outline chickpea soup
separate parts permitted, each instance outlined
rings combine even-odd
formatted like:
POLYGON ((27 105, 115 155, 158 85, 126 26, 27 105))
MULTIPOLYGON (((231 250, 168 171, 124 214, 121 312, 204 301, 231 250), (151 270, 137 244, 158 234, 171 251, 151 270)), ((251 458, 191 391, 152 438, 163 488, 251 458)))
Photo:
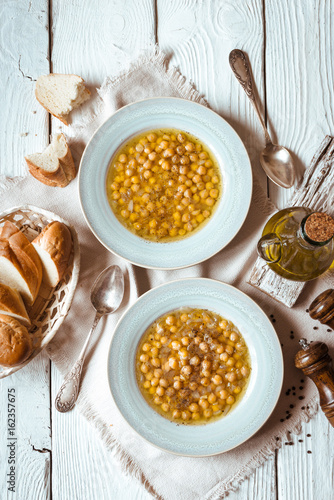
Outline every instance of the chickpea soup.
POLYGON ((167 419, 184 424, 204 424, 225 416, 242 397, 247 386, 251 369, 248 348, 242 336, 234 324, 215 313, 204 309, 192 308, 182 308, 168 313, 158 318, 146 331, 140 341, 136 355, 136 376, 138 385, 142 394, 150 406, 167 419))
POLYGON ((112 159, 107 176, 107 194, 110 205, 118 220, 128 229, 144 239, 162 242, 166 242, 187 237, 204 225, 213 213, 222 191, 222 183, 218 163, 214 156, 200 140, 185 132, 172 129, 160 129, 147 132, 132 139, 120 148, 112 159))

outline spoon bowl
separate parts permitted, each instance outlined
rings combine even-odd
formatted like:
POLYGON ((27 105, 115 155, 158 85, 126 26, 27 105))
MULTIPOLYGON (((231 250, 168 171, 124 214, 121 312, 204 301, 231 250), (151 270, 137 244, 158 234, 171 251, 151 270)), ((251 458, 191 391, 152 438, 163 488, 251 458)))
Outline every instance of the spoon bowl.
POLYGON ((72 409, 75 404, 79 391, 82 370, 88 346, 92 335, 101 317, 116 311, 121 304, 124 294, 124 274, 118 265, 112 265, 102 271, 93 284, 91 292, 91 301, 96 313, 93 324, 78 358, 71 370, 65 377, 62 385, 59 390, 55 400, 55 406, 57 410, 64 413, 72 409))
POLYGON ((229 62, 233 72, 252 104, 265 134, 266 146, 260 155, 260 162, 263 169, 269 178, 277 185, 284 188, 289 188, 293 186, 295 179, 295 167, 291 155, 288 150, 281 146, 273 144, 266 126, 256 103, 253 80, 249 63, 244 52, 238 49, 233 49, 229 56, 229 62))
POLYGON ((112 313, 118 309, 122 301, 124 293, 124 276, 119 266, 114 265, 105 269, 97 278, 92 287, 91 294, 91 302, 97 313, 104 315, 112 313))
POLYGON ((289 188, 293 186, 295 179, 295 169, 291 155, 286 148, 268 142, 266 146, 260 155, 260 162, 263 169, 269 178, 277 185, 284 188, 289 188))

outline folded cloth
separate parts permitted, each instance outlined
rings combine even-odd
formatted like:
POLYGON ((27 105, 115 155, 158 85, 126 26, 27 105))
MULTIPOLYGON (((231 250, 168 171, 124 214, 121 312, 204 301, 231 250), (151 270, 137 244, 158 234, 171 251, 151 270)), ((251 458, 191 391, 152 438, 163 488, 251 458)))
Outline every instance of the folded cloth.
MULTIPOLYGON (((31 204, 56 212, 74 225, 78 231, 82 254, 80 279, 71 309, 60 330, 48 348, 48 354, 63 375, 71 368, 83 344, 95 313, 90 305, 90 288, 98 273, 111 263, 118 263, 126 273, 126 294, 120 310, 102 321, 96 340, 91 347, 84 369, 82 385, 77 405, 82 414, 95 426, 104 442, 118 455, 124 471, 136 477, 156 498, 168 500, 180 499, 187 500, 222 498, 268 458, 281 444, 289 432, 299 432, 303 421, 307 421, 317 411, 317 399, 315 387, 294 366, 294 355, 299 350, 298 341, 302 336, 310 340, 325 339, 330 348, 334 348, 334 341, 326 333, 327 327, 310 320, 306 309, 315 296, 328 287, 328 275, 307 284, 293 309, 289 309, 246 282, 256 258, 256 243, 266 220, 274 209, 255 182, 250 210, 242 229, 226 248, 204 263, 186 269, 173 271, 144 270, 128 264, 110 253, 98 242, 88 228, 80 210, 77 179, 63 189, 44 186, 33 178, 28 177, 8 184, 4 179, 0 203, 0 211, 22 204, 31 204), (273 322, 282 345, 285 373, 282 393, 273 414, 261 429, 249 440, 233 450, 213 457, 195 458, 176 456, 155 448, 135 434, 119 413, 109 393, 106 365, 109 347, 115 325, 120 316, 136 297, 150 288, 175 278, 201 276, 217 279, 237 287, 255 300, 273 322), (316 323, 318 330, 312 329, 316 323)), ((145 56, 116 79, 108 78, 95 98, 84 108, 79 124, 65 130, 78 156, 93 132, 103 121, 120 107, 137 100, 157 96, 169 96, 185 98, 204 103, 196 91, 188 85, 175 69, 169 69, 163 54, 156 53, 151 56, 145 56)))

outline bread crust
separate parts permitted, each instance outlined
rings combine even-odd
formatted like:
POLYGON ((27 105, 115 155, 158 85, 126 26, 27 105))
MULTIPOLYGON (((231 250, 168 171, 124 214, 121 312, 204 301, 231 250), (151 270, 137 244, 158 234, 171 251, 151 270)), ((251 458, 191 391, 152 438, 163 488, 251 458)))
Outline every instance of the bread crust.
POLYGON ((50 283, 48 279, 48 274, 46 269, 43 270, 43 279, 49 286, 55 286, 62 278, 68 266, 72 249, 73 242, 71 233, 68 227, 64 223, 57 221, 53 221, 44 228, 40 235, 35 238, 32 243, 38 253, 45 269, 49 262, 43 262, 43 255, 38 252, 39 248, 45 251, 50 257, 56 269, 58 276, 57 282, 50 283))
POLYGON ((30 325, 31 323, 22 299, 18 291, 4 284, 0 283, 0 309, 2 312, 1 314, 5 314, 9 316, 18 316, 20 321, 26 325, 30 325))
POLYGON ((64 155, 60 158, 58 158, 58 168, 53 172, 49 172, 39 167, 30 160, 28 156, 25 159, 28 166, 29 171, 36 179, 45 184, 52 187, 65 187, 75 178, 76 174, 76 170, 75 166, 70 149, 63 134, 61 134, 65 142, 66 146, 66 151, 64 155))
POLYGON ((18 320, 7 315, 0 315, 0 364, 3 366, 15 366, 24 362, 30 355, 32 351, 32 343, 31 338, 25 326, 23 326, 18 320))

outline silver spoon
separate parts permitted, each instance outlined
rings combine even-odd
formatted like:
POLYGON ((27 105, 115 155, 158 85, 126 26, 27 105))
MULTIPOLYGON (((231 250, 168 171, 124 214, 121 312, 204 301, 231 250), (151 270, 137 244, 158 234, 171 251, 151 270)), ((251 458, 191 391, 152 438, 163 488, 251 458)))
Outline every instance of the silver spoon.
POLYGON ((291 155, 288 150, 281 146, 275 145, 272 141, 256 103, 250 67, 244 52, 238 49, 235 49, 230 52, 229 58, 229 62, 233 72, 249 98, 255 110, 265 134, 266 146, 260 155, 260 162, 263 169, 269 178, 277 185, 284 188, 289 188, 293 186, 295 179, 295 169, 291 155))
POLYGON ((60 388, 55 400, 55 406, 58 411, 62 412, 66 412, 72 409, 77 399, 78 395, 82 370, 87 348, 93 333, 101 317, 116 311, 119 307, 122 301, 124 293, 124 277, 120 267, 116 265, 112 265, 104 270, 97 278, 92 287, 91 294, 91 302, 96 311, 96 315, 91 329, 88 335, 84 345, 78 358, 71 370, 65 377, 63 384, 60 388))

